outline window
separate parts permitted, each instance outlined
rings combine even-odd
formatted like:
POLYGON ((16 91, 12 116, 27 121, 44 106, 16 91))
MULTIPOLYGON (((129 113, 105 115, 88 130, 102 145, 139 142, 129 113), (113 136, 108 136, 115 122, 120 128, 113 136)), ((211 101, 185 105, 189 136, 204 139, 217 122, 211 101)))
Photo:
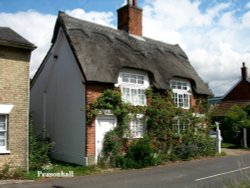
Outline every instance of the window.
POLYGON ((177 107, 184 108, 189 108, 190 104, 189 105, 190 101, 189 96, 188 94, 182 94, 174 93, 174 102, 177 107))
POLYGON ((131 137, 134 138, 142 138, 144 134, 145 130, 144 122, 143 117, 143 116, 144 115, 140 114, 135 115, 138 117, 133 118, 130 123, 130 129, 131 137))
POLYGON ((141 106, 146 105, 146 99, 145 90, 143 89, 137 89, 133 88, 135 89, 124 87, 122 89, 122 96, 124 101, 128 103, 130 103, 134 105, 139 105, 141 106))
POLYGON ((185 121, 182 120, 177 117, 173 120, 173 131, 174 133, 179 134, 186 130, 188 128, 189 122, 185 121))
POLYGON ((128 73, 122 73, 122 82, 126 83, 137 84, 143 85, 144 83, 144 77, 145 76, 136 74, 128 73))
POLYGON ((137 105, 142 106, 146 105, 146 96, 145 91, 149 86, 148 78, 146 73, 144 73, 141 71, 129 71, 129 70, 126 72, 121 72, 119 76, 118 83, 120 86, 122 94, 122 99, 123 97, 124 102, 130 103, 134 105, 137 105))
POLYGON ((0 115, 0 152, 2 151, 6 151, 7 149, 7 115, 0 115))
POLYGON ((189 109, 190 107, 190 87, 191 89, 190 84, 189 82, 182 81, 178 81, 175 80, 171 81, 171 87, 173 91, 173 96, 176 107, 184 108, 185 109, 189 109))
POLYGON ((184 90, 188 90, 188 86, 186 85, 189 85, 185 82, 179 81, 171 81, 171 88, 174 89, 184 90))
POLYGON ((11 152, 7 150, 8 146, 7 148, 8 131, 8 121, 9 115, 11 111, 14 106, 15 105, 7 104, 0 104, 0 153, 5 153, 3 154, 9 153, 11 152))
MULTIPOLYGON (((149 79, 147 73, 139 70, 124 69, 119 73, 118 82, 115 86, 120 87, 122 95, 122 98, 124 102, 132 104, 132 105, 143 106, 147 105, 146 95, 145 91, 149 86, 149 79)), ((145 130, 145 125, 144 116, 141 114, 135 114, 135 115, 129 123, 129 128, 128 132, 124 134, 125 137, 136 138, 142 138, 144 134, 145 130)))

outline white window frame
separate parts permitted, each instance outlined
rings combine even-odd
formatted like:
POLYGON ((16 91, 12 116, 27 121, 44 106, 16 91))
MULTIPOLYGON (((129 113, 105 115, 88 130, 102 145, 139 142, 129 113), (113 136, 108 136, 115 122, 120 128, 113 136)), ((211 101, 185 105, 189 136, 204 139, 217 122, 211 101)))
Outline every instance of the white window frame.
POLYGON ((130 138, 136 139, 139 138, 143 138, 143 137, 145 133, 145 126, 146 128, 145 124, 144 115, 142 114, 136 114, 134 118, 133 117, 129 124, 130 126, 130 138))
POLYGON ((0 121, 0 143, 3 141, 4 143, 5 144, 1 146, 0 144, 0 152, 1 153, 7 150, 7 142, 8 136, 7 138, 8 130, 8 116, 5 114, 0 114, 0 118, 1 116, 0 121), (3 116, 3 120, 5 121, 1 121, 1 120, 3 116), (3 131, 1 128, 1 127, 3 127, 3 131), (3 137, 1 137, 2 135, 3 133, 3 137))
POLYGON ((123 88, 122 86, 122 98, 124 102, 134 104, 132 105, 141 106, 146 106, 147 103, 146 98, 145 89, 143 89, 132 87, 128 87, 124 86, 123 88))
POLYGON ((11 152, 8 149, 8 134, 9 126, 8 128, 9 122, 9 115, 14 106, 15 105, 12 105, 0 104, 0 115, 5 117, 5 130, 0 131, 1 132, 5 132, 5 144, 4 146, 0 146, 0 154, 7 154, 11 152))
POLYGON ((175 80, 171 80, 170 84, 170 88, 171 86, 173 92, 173 96, 174 102, 176 106, 177 107, 185 109, 190 109, 190 96, 192 95, 191 92, 191 86, 189 81, 180 79, 173 79, 175 80))
POLYGON ((150 85, 149 82, 148 74, 147 73, 143 71, 127 69, 124 69, 120 71, 118 79, 118 84, 117 82, 116 86, 121 88, 122 98, 124 102, 129 103, 136 106, 146 106, 147 104, 146 94, 145 91, 149 86, 150 85))
POLYGON ((180 134, 185 131, 188 127, 190 123, 189 122, 185 122, 178 117, 175 117, 173 120, 172 128, 173 132, 173 133, 178 134, 180 134))
MULTIPOLYGON (((131 104, 137 106, 146 106, 147 104, 146 93, 145 94, 146 89, 148 89, 150 85, 149 78, 147 72, 143 71, 124 68, 119 73, 118 80, 117 84, 115 84, 116 87, 120 87, 123 101, 131 104)), ((146 127, 143 114, 135 114, 137 115, 132 115, 134 116, 129 123, 129 134, 130 135, 126 134, 123 136, 128 137, 134 139, 139 138, 143 138, 146 129, 144 128, 146 127)))

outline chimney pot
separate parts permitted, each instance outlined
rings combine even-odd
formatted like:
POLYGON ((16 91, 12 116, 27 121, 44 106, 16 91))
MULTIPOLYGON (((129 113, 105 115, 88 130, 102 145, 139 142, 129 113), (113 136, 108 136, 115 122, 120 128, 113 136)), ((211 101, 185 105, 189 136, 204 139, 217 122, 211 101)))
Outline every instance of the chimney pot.
POLYGON ((133 0, 133 6, 137 6, 137 0, 133 0))
POLYGON ((244 62, 242 63, 241 72, 242 80, 247 80, 248 76, 247 71, 247 67, 246 67, 244 62))

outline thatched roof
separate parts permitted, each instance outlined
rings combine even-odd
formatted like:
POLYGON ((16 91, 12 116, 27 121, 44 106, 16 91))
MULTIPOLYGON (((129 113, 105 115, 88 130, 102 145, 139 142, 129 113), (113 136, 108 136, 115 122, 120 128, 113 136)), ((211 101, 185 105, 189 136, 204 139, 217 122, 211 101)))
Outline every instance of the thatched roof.
POLYGON ((24 49, 32 50, 36 48, 33 44, 28 41, 11 29, 7 27, 0 27, 0 45, 5 46, 9 46, 24 49))
POLYGON ((59 12, 58 18, 56 24, 52 41, 54 43, 60 27, 64 30, 68 39, 74 54, 78 62, 87 81, 92 81, 108 83, 117 83, 117 80, 119 72, 122 68, 132 68, 147 71, 149 74, 152 86, 159 89, 170 89, 170 80, 176 77, 185 78, 190 80, 194 91, 198 94, 208 95, 212 95, 212 93, 207 86, 199 76, 190 63, 186 54, 178 45, 171 45, 144 37, 132 36, 125 32, 74 18, 68 15, 63 12, 59 12))

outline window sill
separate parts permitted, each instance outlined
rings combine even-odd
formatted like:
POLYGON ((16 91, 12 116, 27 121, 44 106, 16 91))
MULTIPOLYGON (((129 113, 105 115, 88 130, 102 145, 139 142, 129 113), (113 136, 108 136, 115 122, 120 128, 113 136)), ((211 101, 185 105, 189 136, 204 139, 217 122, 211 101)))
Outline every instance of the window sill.
POLYGON ((3 154, 9 154, 12 153, 8 150, 3 150, 1 151, 0 149, 0 155, 3 154))

